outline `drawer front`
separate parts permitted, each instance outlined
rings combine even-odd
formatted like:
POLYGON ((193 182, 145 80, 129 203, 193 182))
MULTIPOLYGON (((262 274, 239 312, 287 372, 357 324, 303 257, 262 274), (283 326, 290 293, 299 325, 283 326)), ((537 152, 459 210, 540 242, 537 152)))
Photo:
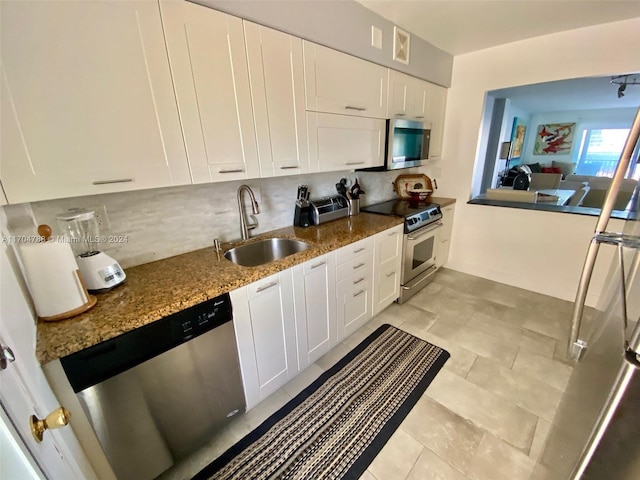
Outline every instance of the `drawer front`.
POLYGON ((375 237, 371 236, 341 248, 336 251, 336 262, 339 266, 342 263, 352 260, 357 256, 367 253, 373 252, 374 238, 375 237))
POLYGON ((354 276, 362 275, 362 272, 369 271, 369 276, 373 268, 373 252, 371 251, 366 252, 340 264, 336 268, 336 279, 339 281, 353 275, 354 276))

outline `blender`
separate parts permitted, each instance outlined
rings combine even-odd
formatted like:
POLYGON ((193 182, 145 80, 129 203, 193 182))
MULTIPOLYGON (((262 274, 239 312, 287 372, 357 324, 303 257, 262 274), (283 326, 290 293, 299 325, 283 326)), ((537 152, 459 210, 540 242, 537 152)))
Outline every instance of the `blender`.
POLYGON ((98 249, 102 239, 99 233, 99 227, 94 210, 78 209, 73 209, 56 216, 57 222, 70 243, 78 264, 79 269, 89 291, 99 293, 107 291, 123 282, 126 276, 118 262, 98 249))

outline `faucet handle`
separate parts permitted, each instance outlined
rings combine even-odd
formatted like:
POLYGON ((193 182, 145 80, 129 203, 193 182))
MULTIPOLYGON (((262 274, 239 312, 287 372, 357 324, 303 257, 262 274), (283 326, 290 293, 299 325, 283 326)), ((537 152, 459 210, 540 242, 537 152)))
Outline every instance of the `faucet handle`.
POLYGON ((221 248, 219 238, 214 238, 213 241, 214 247, 217 252, 221 251, 221 248))
POLYGON ((252 214, 248 216, 250 217, 248 218, 252 219, 252 223, 248 223, 247 225, 247 229, 250 230, 257 228, 259 226, 259 222, 256 216, 252 214))

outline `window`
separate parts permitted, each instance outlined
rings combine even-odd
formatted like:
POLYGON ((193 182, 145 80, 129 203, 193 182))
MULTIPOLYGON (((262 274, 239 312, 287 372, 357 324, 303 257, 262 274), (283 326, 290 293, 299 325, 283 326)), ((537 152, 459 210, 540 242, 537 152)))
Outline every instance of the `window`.
MULTIPOLYGON (((588 129, 584 131, 580 147, 575 173, 581 175, 599 176, 612 177, 629 132, 629 128, 623 128, 619 129, 588 129)), ((640 171, 634 162, 635 174, 640 175, 640 171)))

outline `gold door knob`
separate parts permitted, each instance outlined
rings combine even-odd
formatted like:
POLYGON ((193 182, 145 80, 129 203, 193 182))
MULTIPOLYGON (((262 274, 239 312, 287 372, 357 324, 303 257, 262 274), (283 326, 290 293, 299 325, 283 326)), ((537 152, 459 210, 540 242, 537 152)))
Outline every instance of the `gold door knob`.
POLYGON ((46 430, 60 428, 67 425, 71 414, 68 410, 61 406, 52 412, 43 420, 38 419, 35 415, 32 415, 29 420, 31 430, 34 437, 38 443, 42 442, 44 433, 46 430))

